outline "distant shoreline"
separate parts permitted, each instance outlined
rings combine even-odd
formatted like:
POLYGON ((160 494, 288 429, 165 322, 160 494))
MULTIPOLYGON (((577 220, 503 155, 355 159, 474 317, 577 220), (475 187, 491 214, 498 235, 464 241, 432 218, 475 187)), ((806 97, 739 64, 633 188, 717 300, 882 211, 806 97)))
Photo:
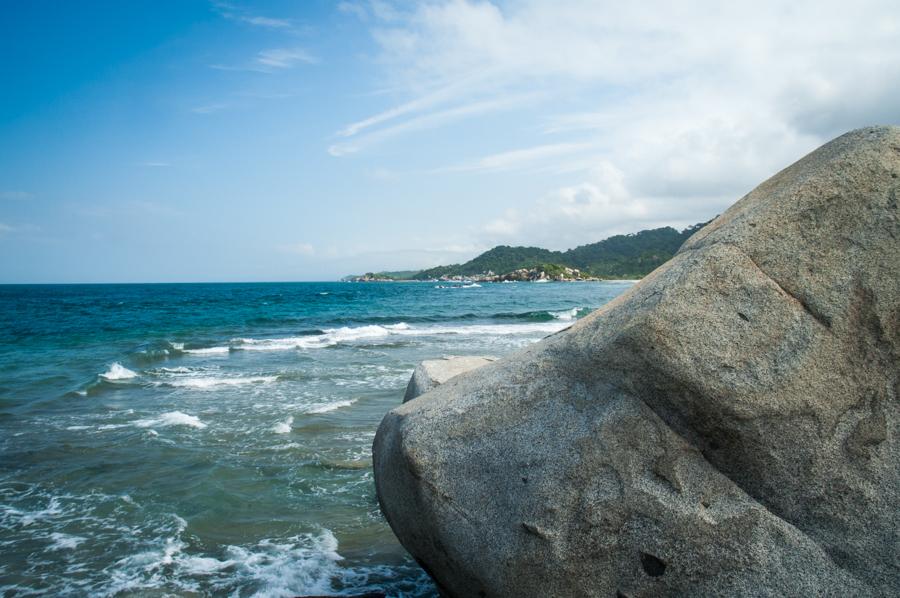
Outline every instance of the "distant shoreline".
MULTIPOLYGON (((577 283, 602 282, 639 282, 642 278, 627 279, 619 278, 588 278, 590 279, 538 280, 506 281, 487 281, 483 280, 469 281, 481 284, 516 284, 521 283, 536 284, 542 284, 550 282, 577 283)), ((466 284, 462 281, 433 279, 429 280, 389 279, 376 279, 374 280, 339 280, 334 282, 369 284, 367 283, 418 283, 422 284, 429 283, 446 283, 458 285, 466 284)))

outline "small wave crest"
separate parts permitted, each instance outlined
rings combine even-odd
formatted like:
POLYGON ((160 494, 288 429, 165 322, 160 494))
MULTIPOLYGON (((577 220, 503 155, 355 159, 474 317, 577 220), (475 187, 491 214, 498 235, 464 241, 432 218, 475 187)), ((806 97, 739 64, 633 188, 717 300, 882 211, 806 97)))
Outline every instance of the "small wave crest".
POLYGON ((277 434, 287 434, 291 432, 294 420, 293 416, 290 416, 285 420, 274 425, 272 431, 277 434))
POLYGON ((587 311, 587 308, 577 307, 567 310, 552 312, 547 312, 554 318, 560 320, 567 321, 577 320, 582 313, 587 311))
POLYGON ((187 349, 182 348, 181 352, 188 354, 203 355, 217 355, 228 354, 231 349, 227 346, 215 346, 211 347, 187 349))
POLYGON ((186 426, 201 429, 207 428, 207 424, 201 421, 197 416, 193 416, 179 411, 173 411, 164 413, 155 418, 142 419, 134 422, 135 426, 143 428, 159 427, 178 426, 186 426))
POLYGON ((83 537, 58 532, 54 532, 49 535, 51 543, 45 550, 45 552, 52 552, 69 550, 73 550, 87 539, 83 537))
POLYGON ((305 414, 322 414, 330 412, 353 405, 356 401, 356 399, 352 399, 348 400, 342 400, 320 405, 315 405, 310 407, 305 410, 305 414))
POLYGON ((180 388, 207 389, 224 386, 238 386, 264 384, 275 382, 278 376, 251 376, 249 377, 188 377, 174 378, 159 382, 159 385, 180 388))
POLYGON ((132 379, 138 377, 137 373, 123 366, 118 362, 114 362, 107 371, 99 375, 100 378, 106 381, 115 381, 132 379))
POLYGON ((199 367, 199 368, 179 366, 172 368, 163 367, 145 372, 149 380, 148 382, 154 386, 203 390, 221 387, 230 387, 249 386, 273 383, 279 378, 275 375, 239 375, 223 372, 215 367, 199 367))
POLYGON ((545 316, 550 321, 508 324, 434 325, 430 326, 412 327, 405 322, 389 325, 372 325, 326 329, 322 334, 311 336, 274 338, 270 339, 238 338, 232 340, 232 350, 265 351, 276 351, 300 349, 317 349, 331 347, 341 344, 355 343, 392 337, 423 337, 447 335, 468 335, 477 336, 555 333, 569 325, 567 319, 545 316))
MULTIPOLYGON (((573 308, 561 311, 539 311, 519 313, 497 313, 484 318, 488 320, 522 320, 515 323, 474 323, 470 324, 459 322, 480 318, 475 314, 466 314, 453 318, 456 322, 439 323, 440 318, 420 317, 421 324, 412 326, 406 322, 392 323, 376 323, 354 326, 345 326, 305 331, 296 336, 265 338, 239 337, 231 339, 228 343, 202 347, 192 347, 183 343, 168 343, 167 356, 179 355, 205 357, 224 356, 236 351, 277 351, 322 349, 344 344, 363 343, 393 337, 424 337, 448 335, 492 336, 507 335, 548 334, 557 332, 585 313, 588 308, 573 308)), ((173 380, 165 383, 172 386, 210 387, 220 385, 235 385, 273 381, 268 377, 257 378, 181 381, 173 380)), ((111 366, 109 371, 100 376, 105 380, 127 380, 138 375, 117 363, 111 366)))

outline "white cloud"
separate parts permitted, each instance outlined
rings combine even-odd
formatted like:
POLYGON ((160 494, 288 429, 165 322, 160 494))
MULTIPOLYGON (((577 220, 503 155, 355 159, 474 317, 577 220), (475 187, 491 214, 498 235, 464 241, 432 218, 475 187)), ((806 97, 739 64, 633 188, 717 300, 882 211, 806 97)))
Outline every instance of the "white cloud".
POLYGON ((228 2, 214 1, 212 4, 214 9, 223 17, 230 20, 244 23, 263 28, 291 30, 294 26, 290 19, 274 18, 251 14, 228 2))
MULTIPOLYGON (((475 241, 544 242, 555 247, 593 241, 607 234, 666 224, 690 224, 715 215, 756 184, 833 136, 855 127, 900 121, 900 3, 883 0, 798 0, 744 4, 704 2, 673 3, 662 0, 638 3, 588 0, 524 1, 499 4, 470 0, 449 0, 410 5, 398 3, 364 11, 380 53, 376 56, 386 88, 404 90, 396 106, 348 125, 337 133, 349 141, 328 148, 335 156, 364 149, 376 142, 391 139, 426 124, 437 128, 469 117, 463 108, 525 93, 535 94, 531 121, 522 121, 516 148, 479 158, 461 157, 455 166, 437 167, 437 171, 497 173, 521 168, 552 173, 569 181, 547 186, 474 232, 475 241)), ((495 110, 527 117, 520 105, 497 106, 495 110)))
POLYGON ((334 144, 328 147, 328 153, 335 157, 339 157, 358 152, 367 147, 404 133, 435 128, 469 117, 503 110, 535 100, 538 96, 532 92, 527 94, 511 95, 462 104, 443 110, 424 113, 396 124, 380 128, 373 132, 358 137, 350 141, 334 144))
POLYGON ((318 60, 302 48, 276 48, 259 52, 256 59, 257 63, 265 67, 276 69, 285 69, 292 68, 300 63, 313 64, 318 60))
POLYGON ((10 226, 4 223, 0 222, 0 235, 3 235, 14 230, 13 227, 10 226))
POLYGON ((251 62, 236 65, 216 64, 209 65, 212 69, 227 71, 248 71, 262 73, 273 73, 290 69, 302 64, 318 64, 318 59, 301 47, 269 48, 258 52, 251 62))
POLYGON ((569 157, 575 154, 583 153, 596 148, 596 144, 590 143, 568 142, 564 143, 547 144, 504 152, 485 156, 471 163, 438 169, 442 172, 487 171, 502 171, 519 169, 546 162, 549 158, 564 157, 569 157))
POLYGON ((368 12, 362 5, 352 2, 343 1, 338 4, 338 10, 346 14, 352 15, 362 20, 368 20, 368 12))
POLYGON ((265 17, 261 16, 243 16, 241 20, 252 25, 278 29, 290 28, 293 26, 291 20, 265 17))
POLYGON ((518 209, 507 210, 503 216, 489 221, 482 226, 478 232, 485 241, 535 244, 554 249, 566 249, 588 241, 596 241, 620 232, 633 232, 635 224, 645 227, 661 226, 672 223, 671 218, 659 223, 659 207, 653 202, 631 196, 626 186, 623 173, 611 163, 601 162, 594 167, 586 181, 557 189, 518 209))

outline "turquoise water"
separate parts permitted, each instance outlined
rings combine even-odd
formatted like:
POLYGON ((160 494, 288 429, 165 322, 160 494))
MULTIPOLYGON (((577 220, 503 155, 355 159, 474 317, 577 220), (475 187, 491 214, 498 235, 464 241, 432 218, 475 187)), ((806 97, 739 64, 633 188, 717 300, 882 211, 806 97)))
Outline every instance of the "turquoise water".
POLYGON ((420 360, 447 355, 504 355, 567 326, 625 290, 631 282, 490 285, 438 289, 434 283, 350 283, 0 286, 0 594, 7 595, 178 595, 275 596, 382 591, 389 595, 432 596, 435 588, 397 542, 379 513, 373 485, 370 452, 376 426, 385 412, 400 402, 411 371, 420 360))

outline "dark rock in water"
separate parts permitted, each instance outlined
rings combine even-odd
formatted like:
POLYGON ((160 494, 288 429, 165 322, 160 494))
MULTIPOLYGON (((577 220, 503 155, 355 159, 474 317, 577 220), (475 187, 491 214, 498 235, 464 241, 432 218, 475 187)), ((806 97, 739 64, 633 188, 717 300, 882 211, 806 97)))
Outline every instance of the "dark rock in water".
POLYGON ((860 129, 840 137, 772 177, 691 238, 674 258, 617 299, 564 331, 509 357, 455 378, 388 413, 373 443, 376 487, 384 513, 401 542, 432 575, 447 596, 863 596, 900 594, 900 146, 900 127, 860 129))

